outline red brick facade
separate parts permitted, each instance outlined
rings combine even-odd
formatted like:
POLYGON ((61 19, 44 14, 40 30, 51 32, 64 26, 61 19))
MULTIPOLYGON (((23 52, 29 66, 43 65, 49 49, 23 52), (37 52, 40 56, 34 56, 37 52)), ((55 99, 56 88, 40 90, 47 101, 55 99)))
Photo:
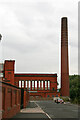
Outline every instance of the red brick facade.
POLYGON ((47 97, 60 96, 60 93, 57 92, 57 74, 14 74, 14 69, 15 61, 13 60, 5 60, 4 67, 4 77, 6 82, 16 86, 19 87, 19 81, 21 81, 21 87, 19 88, 23 88, 28 90, 30 94, 30 96, 36 96, 43 97, 47 97), (34 81, 34 86, 32 86, 32 84, 34 81), (29 81, 30 83, 30 89, 29 86, 29 81), (24 83, 23 87, 22 84, 22 83, 24 83), (26 83, 27 81, 27 85, 26 87, 26 83))
POLYGON ((10 118, 14 116, 14 115, 20 111, 20 107, 23 108, 25 108, 27 105, 29 101, 29 91, 28 93, 27 89, 23 89, 23 96, 21 92, 22 90, 22 88, 19 88, 19 87, 15 85, 14 78, 14 67, 15 61, 13 60, 5 60, 4 64, 3 65, 3 70, 0 72, 4 74, 3 75, 2 81, 0 81, 2 85, 2 91, 0 89, 0 92, 2 92, 2 104, 2 108, 0 108, 2 112, 2 118, 10 118))
POLYGON ((5 60, 4 67, 4 74, 5 82, 9 83, 13 85, 14 85, 14 67, 15 61, 13 60, 14 61, 10 60, 5 60))
POLYGON ((9 118, 13 116, 18 112, 20 111, 20 107, 23 108, 21 107, 22 105, 24 109, 27 105, 29 100, 29 96, 33 97, 36 98, 34 97, 45 98, 51 98, 56 96, 60 96, 60 94, 61 93, 57 92, 57 74, 14 74, 14 69, 15 61, 13 60, 5 60, 4 65, 3 63, 3 68, 4 68, 2 72, 3 72, 3 76, 2 81, 3 81, 2 86, 2 102, 3 100, 2 104, 3 118, 9 118), (19 86, 19 82, 21 82, 21 86, 19 86), (27 82, 27 87, 26 85, 27 82), (34 82, 34 87, 33 85, 34 82), (30 85, 29 83, 30 81, 30 85))
POLYGON ((10 85, 12 84, 2 83, 2 118, 10 118, 20 111, 21 99, 21 92, 20 88, 18 88, 14 86, 10 85))
MULTIPOLYGON (((14 77, 15 75, 14 79, 15 77, 14 81, 15 79, 15 85, 18 86, 19 86, 19 81, 21 81, 21 84, 23 80, 24 81, 24 85, 23 88, 27 88, 26 87, 28 88, 26 89, 30 92, 30 96, 35 96, 44 97, 48 97, 59 96, 60 95, 57 91, 57 74, 15 74, 14 77), (34 86, 32 86, 32 82, 34 82, 34 86), (26 85, 26 80, 28 84, 28 86, 27 86, 26 85), (49 80, 49 84, 50 84, 48 88, 48 82, 49 80), (30 89, 29 86, 29 80, 30 82, 30 89), (40 88, 39 85, 39 81, 40 83, 40 88), (46 83, 46 87, 45 85, 46 83), (44 85, 41 85, 42 84, 44 85)), ((22 84, 21 86, 22 89, 22 84)))

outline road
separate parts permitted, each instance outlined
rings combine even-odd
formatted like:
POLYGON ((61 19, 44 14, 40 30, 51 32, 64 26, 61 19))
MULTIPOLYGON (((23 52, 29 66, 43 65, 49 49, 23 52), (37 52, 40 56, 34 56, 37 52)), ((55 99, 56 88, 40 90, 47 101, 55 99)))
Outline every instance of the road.
POLYGON ((52 101, 48 100, 50 101, 36 101, 36 103, 40 106, 42 110, 50 116, 50 118, 78 118, 78 106, 77 105, 67 104, 57 104, 52 101))
POLYGON ((77 105, 67 104, 57 104, 52 101, 53 100, 48 100, 44 101, 45 100, 41 101, 31 101, 27 107, 27 108, 21 110, 20 113, 19 112, 16 116, 12 117, 16 119, 17 118, 21 119, 19 118, 24 118, 32 120, 38 120, 36 119, 40 120, 38 119, 43 120, 52 120, 56 118, 59 119, 57 118, 61 118, 58 120, 61 120, 63 118, 75 118, 77 120, 78 116, 78 107, 77 105))

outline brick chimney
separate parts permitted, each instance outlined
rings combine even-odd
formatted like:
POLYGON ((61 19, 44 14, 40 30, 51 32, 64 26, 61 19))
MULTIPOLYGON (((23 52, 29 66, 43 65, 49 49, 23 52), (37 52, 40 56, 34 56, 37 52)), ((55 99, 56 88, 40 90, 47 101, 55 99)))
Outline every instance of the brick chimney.
POLYGON ((64 96, 69 96, 69 70, 68 55, 68 28, 67 21, 68 23, 67 17, 63 17, 61 20, 61 95, 64 96))
POLYGON ((13 85, 14 85, 14 68, 15 60, 5 60, 4 65, 4 74, 5 82, 9 83, 13 85))

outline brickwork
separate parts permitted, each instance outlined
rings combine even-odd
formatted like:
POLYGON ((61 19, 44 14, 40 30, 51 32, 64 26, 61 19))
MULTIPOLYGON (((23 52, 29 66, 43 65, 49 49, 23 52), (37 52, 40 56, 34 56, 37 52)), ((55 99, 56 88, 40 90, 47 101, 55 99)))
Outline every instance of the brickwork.
POLYGON ((39 95, 37 96, 45 97, 49 96, 50 97, 58 95, 60 93, 57 93, 57 74, 15 74, 14 81, 15 79, 15 85, 18 86, 19 86, 19 81, 21 81, 21 84, 23 80, 24 82, 24 86, 21 86, 22 89, 22 87, 26 88, 26 80, 28 82, 27 85, 28 83, 27 88, 30 93, 30 96, 34 96, 39 95), (36 85, 37 83, 37 87, 36 87, 34 83, 34 89, 33 87, 32 89, 33 85, 32 87, 32 82, 33 80, 35 84, 35 81, 37 81, 36 85), (50 88, 48 88, 48 80, 50 83, 50 88), (31 82, 30 85, 31 85, 29 89, 29 80, 31 82), (47 84, 45 87, 45 80, 47 84), (40 82, 40 88, 39 85, 39 80, 40 82), (43 83, 43 88, 42 85, 42 81, 43 83))
POLYGON ((13 116, 18 112, 20 111, 21 104, 24 106, 23 107, 24 109, 27 105, 29 101, 29 94, 26 88, 26 90, 25 90, 23 94, 24 94, 23 96, 25 97, 21 98, 21 90, 18 85, 16 87, 14 80, 14 69, 15 61, 13 60, 5 60, 3 67, 3 70, 2 70, 4 77, 3 75, 2 82, 3 80, 2 87, 2 102, 3 100, 2 105, 2 117, 5 118, 9 118, 13 116), (23 103, 21 103, 21 101, 21 99, 23 99, 23 103))
POLYGON ((10 84, 14 85, 14 67, 15 61, 13 60, 5 60, 4 67, 4 74, 5 82, 10 83, 10 84))
POLYGON ((2 83, 2 111, 1 109, 2 113, 2 118, 10 118, 20 111, 20 107, 21 101, 20 102, 21 98, 21 90, 20 89, 16 87, 11 85, 11 84, 2 83))
POLYGON ((25 89, 24 88, 24 93, 23 102, 24 100, 23 104, 23 108, 26 108, 27 104, 28 106, 29 98, 29 92, 25 89))
MULTIPOLYGON (((12 84, 18 87, 19 87, 19 81, 21 81, 21 87, 19 88, 24 88, 25 90, 25 88, 29 91, 30 95, 34 95, 35 97, 36 93, 36 92, 40 94, 39 95, 42 97, 46 97, 48 96, 50 97, 58 95, 57 90, 57 74, 14 74, 14 69, 15 61, 13 60, 6 60, 4 63, 4 79, 5 77, 4 81, 8 83, 12 84), (26 85, 26 81, 27 83, 27 88, 26 85), (30 86, 29 84, 30 81, 30 86), (34 81, 34 86, 33 84, 34 81)), ((24 93, 25 95, 25 92, 24 93)))
POLYGON ((64 96, 69 96, 69 70, 68 57, 68 32, 67 19, 66 17, 65 17, 61 19, 61 95, 64 96))

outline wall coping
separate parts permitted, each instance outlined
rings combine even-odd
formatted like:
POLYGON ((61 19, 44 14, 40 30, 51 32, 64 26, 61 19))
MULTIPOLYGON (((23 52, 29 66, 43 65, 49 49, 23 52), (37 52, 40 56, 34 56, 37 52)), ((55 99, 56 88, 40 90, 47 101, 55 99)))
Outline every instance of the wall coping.
POLYGON ((1 81, 0 82, 1 83, 2 83, 6 85, 14 87, 18 89, 22 89, 18 87, 9 83, 8 83, 1 81))

